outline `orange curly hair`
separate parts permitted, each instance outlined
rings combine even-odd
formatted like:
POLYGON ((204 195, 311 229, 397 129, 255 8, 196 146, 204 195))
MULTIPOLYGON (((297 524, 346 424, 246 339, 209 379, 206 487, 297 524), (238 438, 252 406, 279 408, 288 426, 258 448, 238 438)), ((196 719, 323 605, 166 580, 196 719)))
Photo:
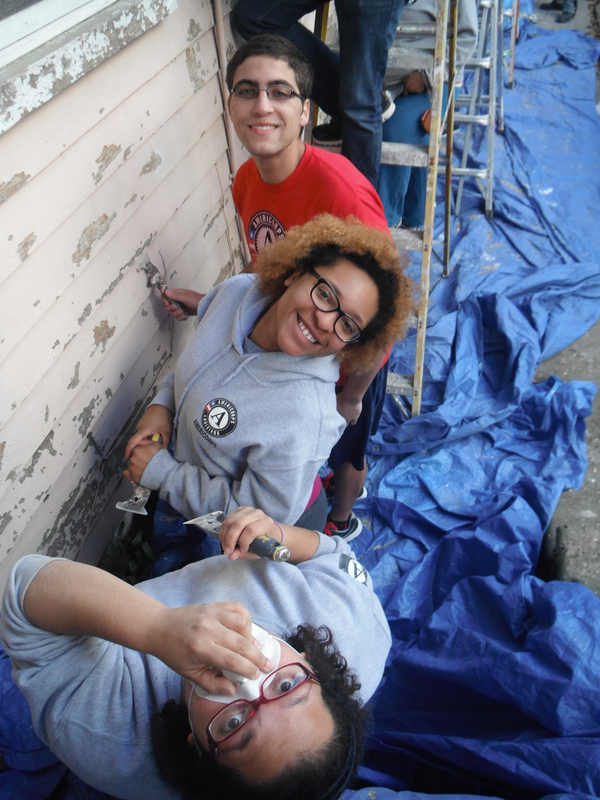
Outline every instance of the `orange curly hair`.
POLYGON ((414 307, 414 288, 405 273, 406 255, 401 255, 385 233, 367 226, 352 216, 342 220, 329 214, 321 214, 302 226, 294 226, 287 232, 285 237, 272 243, 261 253, 254 266, 258 286, 275 300, 286 292, 285 280, 299 268, 304 274, 314 267, 332 265, 342 257, 367 272, 376 284, 379 295, 379 308, 375 317, 364 330, 363 338, 357 342, 347 344, 338 354, 340 360, 351 359, 353 371, 362 371, 374 365, 391 343, 404 336, 408 314, 414 307))

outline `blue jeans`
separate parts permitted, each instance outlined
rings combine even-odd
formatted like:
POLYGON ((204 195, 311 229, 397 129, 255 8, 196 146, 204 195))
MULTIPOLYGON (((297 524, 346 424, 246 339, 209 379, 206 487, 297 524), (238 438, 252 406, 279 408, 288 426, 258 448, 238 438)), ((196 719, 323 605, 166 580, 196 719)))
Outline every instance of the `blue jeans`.
MULTIPOLYGON (((384 206, 387 221, 390 228, 401 222, 408 227, 420 227, 424 225, 427 172, 425 167, 400 166, 383 164, 380 169, 377 190, 384 206)), ((431 107, 431 101, 427 92, 416 94, 410 94, 404 97, 400 96, 395 99, 396 109, 392 117, 383 124, 383 140, 389 142, 429 145, 429 136, 420 124, 420 117, 426 109, 431 107)), ((447 105, 447 85, 444 85, 442 115, 447 105)))
POLYGON ((311 97, 328 115, 342 117, 342 153, 376 186, 379 171, 382 135, 381 108, 381 88, 387 64, 387 56, 406 0, 336 0, 340 37, 340 55, 335 54, 316 36, 298 22, 299 18, 324 4, 315 0, 239 0, 233 11, 234 24, 240 35, 247 39, 259 33, 275 33, 283 36, 297 45, 313 66, 316 77, 311 97))

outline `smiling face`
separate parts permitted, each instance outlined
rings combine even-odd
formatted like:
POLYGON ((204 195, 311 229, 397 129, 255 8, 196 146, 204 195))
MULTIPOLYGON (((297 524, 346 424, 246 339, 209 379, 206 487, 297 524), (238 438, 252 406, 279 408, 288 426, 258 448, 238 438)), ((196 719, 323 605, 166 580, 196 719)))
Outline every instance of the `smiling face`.
MULTIPOLYGON (((283 102, 271 101, 263 90, 255 100, 240 99, 233 94, 229 96, 227 105, 237 136, 252 156, 265 183, 275 183, 285 179, 296 168, 304 152, 304 145, 299 138, 300 129, 307 124, 309 116, 309 100, 303 101, 295 96, 283 102)), ((238 67, 233 77, 233 87, 247 81, 252 85, 263 89, 275 84, 289 85, 295 92, 299 92, 294 72, 285 61, 264 56, 251 56, 238 67)))
MULTIPOLYGON (((289 355, 325 356, 341 350, 345 344, 334 331, 337 313, 319 311, 311 298, 311 291, 317 281, 313 274, 296 272, 284 282, 288 289, 268 310, 256 325, 250 339, 267 351, 282 351, 289 355)), ((379 296, 376 284, 366 272, 342 257, 332 266, 314 268, 319 276, 327 280, 334 290, 344 314, 349 315, 363 331, 376 314, 379 306, 379 296)))
MULTIPOLYGON (((309 681, 281 699, 261 706, 250 720, 235 734, 220 745, 217 752, 218 764, 232 768, 248 782, 254 784, 264 783, 278 775, 282 769, 298 758, 314 751, 318 752, 329 742, 335 732, 333 720, 323 701, 320 686, 313 681, 309 681)), ((190 708, 195 734, 203 750, 208 751, 207 725, 224 704, 201 698, 194 693, 190 708)), ((308 665, 304 657, 282 641, 279 667, 299 661, 308 665)), ((191 690, 188 683, 186 691, 191 690)))

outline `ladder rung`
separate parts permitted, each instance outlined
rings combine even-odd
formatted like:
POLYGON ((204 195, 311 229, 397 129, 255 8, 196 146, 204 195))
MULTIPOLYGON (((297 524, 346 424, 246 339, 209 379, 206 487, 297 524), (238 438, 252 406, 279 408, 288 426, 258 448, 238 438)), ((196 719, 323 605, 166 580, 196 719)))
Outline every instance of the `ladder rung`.
POLYGON ((452 172, 453 176, 461 177, 462 176, 466 177, 487 178, 488 176, 488 170, 485 168, 471 168, 456 166, 455 168, 453 165, 452 172))
MULTIPOLYGON (((472 99, 472 95, 459 95, 456 102, 455 107, 458 108, 463 107, 470 104, 472 99)), ((490 98, 489 94, 481 94, 474 104, 475 107, 485 106, 489 106, 490 102, 490 98)))
POLYGON ((421 36, 429 35, 434 37, 436 34, 436 23, 429 23, 425 22, 408 24, 401 21, 396 30, 396 35, 407 36, 417 34, 421 36))
POLYGON ((425 145, 415 145, 387 142, 382 142, 381 163, 386 164, 411 166, 420 167, 427 167, 429 162, 429 148, 425 145))
POLYGON ((388 53, 388 66, 410 68, 416 70, 426 70, 433 69, 434 65, 434 53, 423 50, 406 47, 391 47, 388 53))
POLYGON ((483 115, 474 115, 463 113, 459 113, 455 112, 454 117, 455 121, 462 123, 473 123, 483 125, 485 126, 489 124, 489 114, 483 115))
MULTIPOLYGON (((488 178, 488 172, 486 168, 472 168, 462 167, 453 163, 452 168, 452 177, 460 177, 462 176, 467 177, 488 178)), ((440 155, 438 165, 438 174, 441 174, 445 172, 448 160, 446 155, 440 155)))
POLYGON ((413 377, 408 375, 404 375, 388 372, 386 387, 386 392, 392 394, 398 394, 406 396, 412 395, 413 389, 413 377))
POLYGON ((423 250, 423 232, 404 228, 391 228, 390 233, 395 246, 400 250, 421 251, 423 250))
POLYGON ((479 58, 472 58, 468 60, 466 64, 464 69, 469 71, 476 68, 491 69, 492 61, 491 56, 479 58))

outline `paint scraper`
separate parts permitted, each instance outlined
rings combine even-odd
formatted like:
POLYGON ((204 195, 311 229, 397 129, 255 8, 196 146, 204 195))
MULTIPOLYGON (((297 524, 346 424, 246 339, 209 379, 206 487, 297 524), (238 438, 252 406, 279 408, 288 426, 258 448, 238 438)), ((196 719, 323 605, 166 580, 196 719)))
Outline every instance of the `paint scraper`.
MULTIPOLYGON (((151 490, 138 484, 132 483, 134 487, 133 495, 127 500, 116 503, 116 509, 143 515, 148 515, 145 506, 147 501, 150 496, 151 490)), ((151 441, 162 443, 162 436, 156 432, 147 438, 151 441)))
MULTIPOLYGON (((168 287, 165 281, 158 270, 150 261, 147 254, 144 260, 137 269, 137 271, 144 271, 147 275, 147 288, 157 287, 162 296, 168 287)), ((186 320, 189 315, 189 310, 182 302, 166 297, 169 303, 174 305, 184 312, 186 320)))

